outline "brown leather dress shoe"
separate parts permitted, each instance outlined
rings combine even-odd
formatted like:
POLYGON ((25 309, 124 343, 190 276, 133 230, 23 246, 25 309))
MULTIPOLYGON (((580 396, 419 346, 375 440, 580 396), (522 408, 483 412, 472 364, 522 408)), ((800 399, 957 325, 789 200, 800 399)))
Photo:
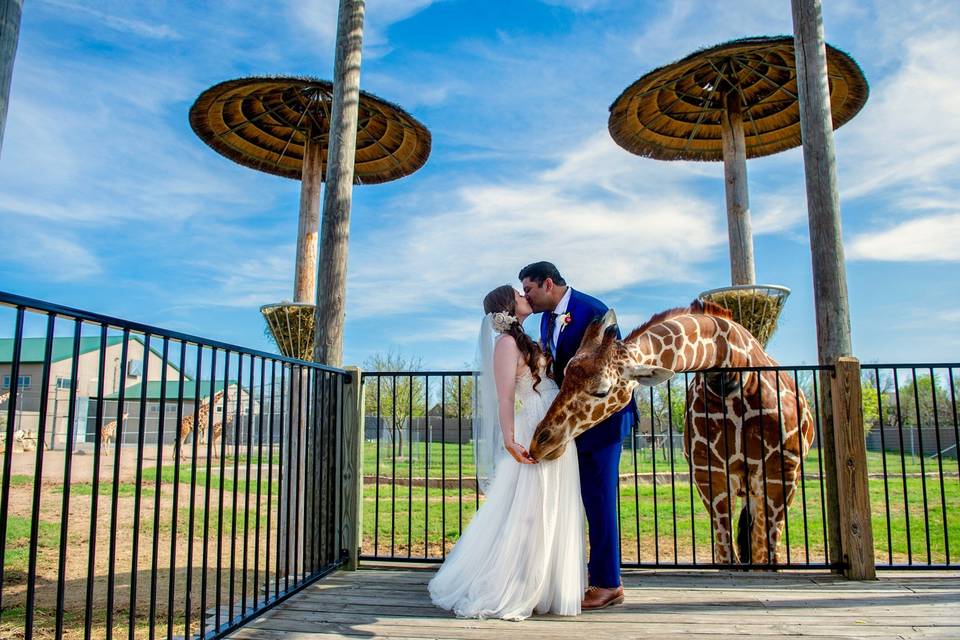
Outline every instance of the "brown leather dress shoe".
POLYGON ((623 587, 619 586, 615 588, 601 588, 592 586, 588 588, 580 607, 585 611, 602 609, 611 606, 624 603, 624 594, 623 587))

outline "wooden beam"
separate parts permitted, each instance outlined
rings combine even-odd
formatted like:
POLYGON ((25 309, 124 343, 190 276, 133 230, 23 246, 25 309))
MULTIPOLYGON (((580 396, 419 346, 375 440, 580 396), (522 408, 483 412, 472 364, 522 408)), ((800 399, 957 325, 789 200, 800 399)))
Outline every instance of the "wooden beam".
POLYGON ((307 135, 304 152, 302 171, 294 289, 294 301, 314 304, 316 297, 316 285, 319 215, 319 207, 322 179, 322 147, 312 134, 312 129, 307 135))
MULTIPOLYGON (((839 357, 852 355, 850 322, 841 228, 841 219, 825 48, 820 0, 791 0, 795 38, 795 53, 800 110, 815 302, 819 363, 831 364, 839 357)), ((827 477, 827 517, 829 525, 828 546, 831 550, 831 560, 838 560, 836 553, 841 550, 839 504, 836 482, 837 478, 833 405, 828 375, 824 373, 820 378, 824 382, 822 398, 825 472, 827 477)))
POLYGON ((358 117, 360 72, 364 10, 364 0, 340 0, 333 86, 326 186, 324 191, 317 287, 317 302, 314 355, 315 361, 335 366, 341 366, 345 314, 346 277, 358 117))
POLYGON ((344 403, 343 440, 344 451, 342 472, 340 478, 343 484, 344 518, 342 525, 344 545, 348 553, 348 560, 345 568, 351 572, 359 567, 359 555, 362 542, 363 460, 364 422, 364 409, 362 385, 362 371, 357 367, 346 367, 351 376, 351 382, 345 385, 342 399, 344 403))
POLYGON ((731 91, 724 96, 726 107, 721 116, 721 131, 723 150, 725 183, 732 285, 754 284, 756 280, 755 272, 747 180, 747 175, 742 107, 738 92, 731 91))
POLYGON ((2 149, 3 136, 8 109, 14 62, 18 43, 22 11, 23 0, 0 0, 0 149, 2 149))
POLYGON ((861 393, 860 364, 856 358, 842 357, 837 359, 832 380, 832 397, 836 448, 837 486, 840 505, 840 521, 841 543, 845 565, 844 576, 856 580, 874 580, 876 576, 866 455, 861 393))

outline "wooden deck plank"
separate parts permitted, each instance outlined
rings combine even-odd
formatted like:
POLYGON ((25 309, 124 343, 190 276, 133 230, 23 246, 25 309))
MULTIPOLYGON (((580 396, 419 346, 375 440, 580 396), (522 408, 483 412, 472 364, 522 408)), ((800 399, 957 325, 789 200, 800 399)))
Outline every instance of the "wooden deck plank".
POLYGON ((876 582, 851 582, 829 574, 805 572, 756 574, 677 571, 625 572, 626 604, 614 608, 575 617, 535 616, 524 622, 460 619, 432 606, 426 589, 433 571, 379 569, 337 573, 317 583, 230 636, 239 639, 325 640, 329 638, 453 638, 483 640, 523 635, 525 639, 620 640, 624 638, 691 639, 754 636, 762 639, 787 637, 836 638, 960 638, 960 572, 936 572, 906 575, 889 572, 876 582))

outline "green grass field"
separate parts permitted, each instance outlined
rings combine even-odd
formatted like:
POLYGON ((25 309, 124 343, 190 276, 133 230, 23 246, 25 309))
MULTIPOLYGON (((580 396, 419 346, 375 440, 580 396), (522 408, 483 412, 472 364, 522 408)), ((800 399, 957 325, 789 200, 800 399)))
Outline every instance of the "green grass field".
MULTIPOLYGON (((394 471, 389 444, 380 450, 380 484, 365 484, 363 513, 364 553, 406 557, 439 556, 444 548, 448 551, 475 512, 479 500, 470 479, 474 472, 472 446, 440 445, 404 447, 404 458, 397 459, 394 471), (458 484, 460 459, 466 482, 462 488, 458 484), (435 482, 428 490, 422 485, 424 476, 435 482), (438 481, 445 475, 447 481, 443 488, 438 481)), ((955 459, 943 459, 945 479, 941 486, 936 459, 923 461, 928 477, 920 478, 920 459, 907 457, 902 465, 899 454, 888 453, 886 483, 882 476, 884 456, 877 452, 867 453, 877 563, 927 562, 927 541, 931 563, 946 563, 948 541, 952 560, 960 553, 960 486, 955 459), (926 498, 926 527, 924 515, 924 494, 926 498)), ((625 449, 621 463, 620 474, 640 474, 636 481, 626 477, 620 484, 620 519, 624 561, 671 562, 710 561, 712 533, 709 517, 695 489, 680 474, 670 481, 659 474, 670 472, 669 458, 652 460, 649 450, 633 452, 625 449), (650 475, 656 464, 657 480, 655 488, 650 475)), ((818 450, 814 448, 804 461, 805 481, 796 494, 783 535, 782 561, 798 562, 823 562, 825 543, 818 450)), ((364 475, 376 476, 376 447, 367 443, 364 452, 364 475)), ((688 468, 680 450, 674 451, 674 469, 684 475, 688 468)))
MULTIPOLYGON (((366 441, 363 446, 364 474, 368 476, 379 475, 383 477, 414 478, 428 477, 432 479, 457 478, 460 468, 464 477, 475 476, 474 453, 472 444, 461 445, 433 443, 410 443, 405 441, 396 445, 397 451, 393 451, 394 444, 387 440, 382 440, 380 444, 378 468, 377 441, 366 441)), ((620 474, 628 474, 634 472, 644 474, 651 473, 686 472, 688 465, 678 440, 674 450, 659 446, 654 455, 649 448, 638 449, 635 456, 632 450, 625 448, 620 463, 620 474)), ((886 465, 888 475, 921 473, 921 467, 928 473, 938 472, 938 459, 924 459, 922 466, 919 457, 913 457, 907 454, 902 461, 898 453, 886 452, 886 465)), ((813 448, 804 460, 804 474, 810 477, 819 477, 821 465, 819 449, 813 448)), ((867 451, 868 472, 879 474, 883 472, 884 456, 881 452, 867 451)), ((960 469, 955 458, 943 458, 944 473, 955 473, 960 469)))

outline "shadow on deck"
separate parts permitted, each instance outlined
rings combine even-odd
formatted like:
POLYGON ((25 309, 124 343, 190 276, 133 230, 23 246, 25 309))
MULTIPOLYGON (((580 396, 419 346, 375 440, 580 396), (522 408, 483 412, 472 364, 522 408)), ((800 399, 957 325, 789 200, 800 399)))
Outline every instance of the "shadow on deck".
POLYGON ((804 636, 822 638, 960 638, 960 572, 885 572, 877 582, 852 582, 824 573, 740 573, 649 571, 625 572, 626 603, 620 606, 575 617, 535 616, 523 622, 463 620, 432 606, 425 588, 434 571, 410 569, 365 569, 354 573, 341 572, 322 580, 229 637, 240 639, 311 639, 353 637, 500 639, 510 637, 591 640, 635 638, 701 638, 752 637, 771 638, 804 636))

